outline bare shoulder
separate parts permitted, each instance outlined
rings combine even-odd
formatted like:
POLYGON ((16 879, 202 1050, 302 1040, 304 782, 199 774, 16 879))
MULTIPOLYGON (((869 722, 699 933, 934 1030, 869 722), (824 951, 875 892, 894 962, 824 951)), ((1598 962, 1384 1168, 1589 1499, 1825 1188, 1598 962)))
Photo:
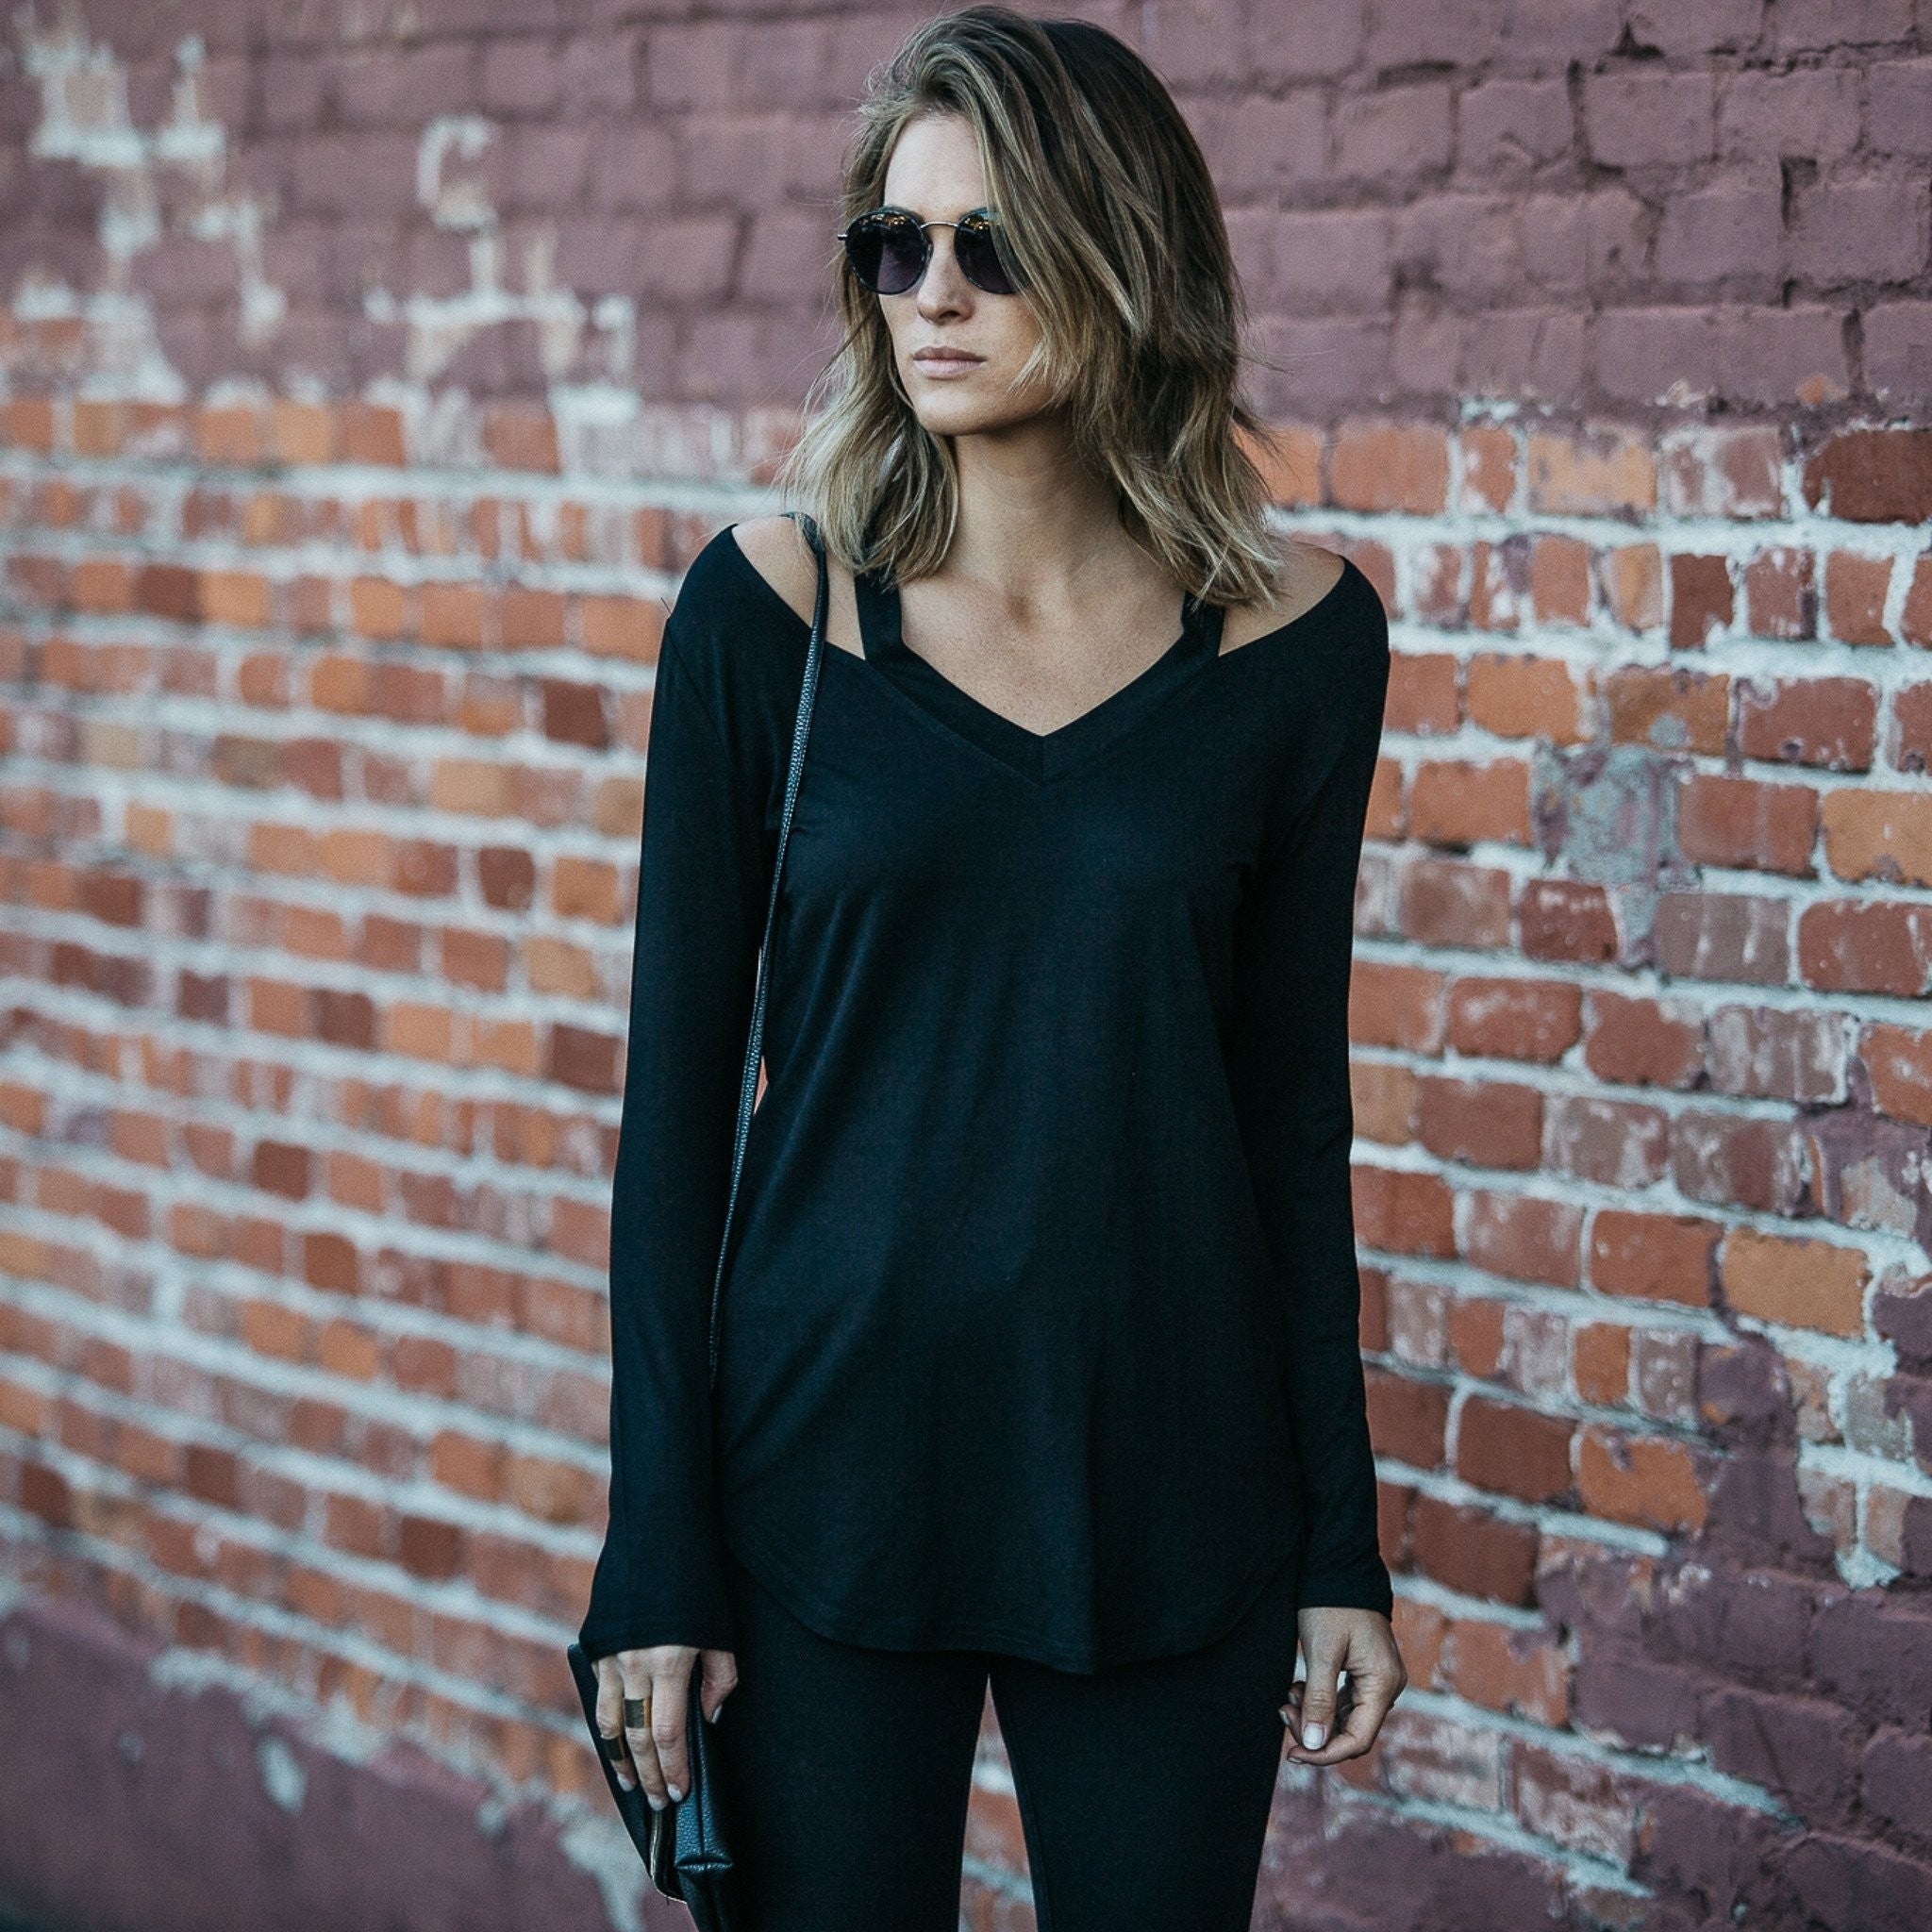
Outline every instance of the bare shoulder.
POLYGON ((817 582, 816 562, 804 534, 793 518, 775 514, 735 523, 729 533, 749 563, 805 622, 811 622, 817 582))
MULTIPOLYGON (((808 628, 812 623, 817 595, 818 567, 816 556, 798 523, 789 516, 774 515, 745 520, 730 526, 730 534, 746 559, 808 628)), ((855 593, 849 571, 835 558, 829 562, 829 595, 824 641, 856 656, 863 656, 855 593)))
POLYGON ((1224 619, 1221 648, 1224 655, 1287 626, 1311 611, 1336 588, 1346 569, 1345 560, 1340 554, 1298 540, 1283 538, 1276 543, 1282 565, 1273 599, 1228 607, 1224 619))

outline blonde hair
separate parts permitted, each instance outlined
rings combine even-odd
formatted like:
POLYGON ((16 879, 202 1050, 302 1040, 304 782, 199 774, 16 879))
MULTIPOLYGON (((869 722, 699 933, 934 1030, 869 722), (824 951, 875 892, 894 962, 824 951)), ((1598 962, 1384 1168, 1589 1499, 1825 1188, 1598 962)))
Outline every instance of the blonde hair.
MULTIPOLYGON (((1077 458, 1112 485, 1124 528, 1192 595, 1222 606, 1273 597, 1279 559, 1264 519, 1269 491, 1241 439, 1265 443, 1269 433, 1239 391, 1245 307, 1216 192, 1197 141, 1163 84, 1137 53, 1110 32, 1080 21, 1035 20, 1001 5, 975 5, 928 22, 871 76, 844 171, 840 226, 882 203, 888 164, 901 128, 923 111, 955 112, 971 123, 1004 246, 1025 288, 1041 335, 1018 381, 1042 374, 1055 406, 1065 408, 1077 458)), ((879 300, 846 272, 836 242, 827 263, 836 279, 843 340, 808 392, 805 428, 776 473, 785 500, 816 515, 830 550, 849 566, 910 580, 941 567, 958 524, 958 477, 948 443, 921 425, 900 383, 879 300)))

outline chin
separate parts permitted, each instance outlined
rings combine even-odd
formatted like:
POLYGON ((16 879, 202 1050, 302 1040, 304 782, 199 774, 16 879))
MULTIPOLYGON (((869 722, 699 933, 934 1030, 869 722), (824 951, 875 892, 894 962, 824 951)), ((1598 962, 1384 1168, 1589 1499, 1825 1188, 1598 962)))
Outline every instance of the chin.
POLYGON ((966 397, 934 396, 916 406, 914 412, 922 426, 934 437, 950 437, 979 433, 1003 428, 1026 419, 1033 410, 991 408, 983 401, 970 401, 966 397))

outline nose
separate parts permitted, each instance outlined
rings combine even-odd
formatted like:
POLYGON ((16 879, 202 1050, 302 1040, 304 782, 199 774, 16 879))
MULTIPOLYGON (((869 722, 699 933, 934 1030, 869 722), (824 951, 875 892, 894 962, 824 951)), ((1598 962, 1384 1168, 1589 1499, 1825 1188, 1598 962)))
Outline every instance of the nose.
POLYGON ((916 292, 921 315, 937 317, 971 307, 971 284, 958 267, 953 249, 954 229, 949 225, 926 230, 932 250, 916 292))

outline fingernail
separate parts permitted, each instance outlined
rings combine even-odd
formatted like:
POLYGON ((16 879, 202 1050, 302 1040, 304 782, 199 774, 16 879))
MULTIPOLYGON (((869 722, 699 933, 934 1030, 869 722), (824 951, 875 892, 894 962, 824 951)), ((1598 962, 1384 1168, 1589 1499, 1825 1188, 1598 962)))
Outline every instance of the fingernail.
POLYGON ((1303 1747, 1311 1750, 1322 1748, 1326 1734, 1325 1726, 1319 1723, 1311 1722, 1304 1726, 1302 1737, 1303 1747))
POLYGON ((674 1782, 667 1787, 670 1798, 674 1801, 681 1801, 684 1795, 682 1788, 674 1782))
POLYGON ((661 1810, 665 1807, 665 1801, 655 1794, 647 1791, 646 1795, 653 1809, 661 1810))

